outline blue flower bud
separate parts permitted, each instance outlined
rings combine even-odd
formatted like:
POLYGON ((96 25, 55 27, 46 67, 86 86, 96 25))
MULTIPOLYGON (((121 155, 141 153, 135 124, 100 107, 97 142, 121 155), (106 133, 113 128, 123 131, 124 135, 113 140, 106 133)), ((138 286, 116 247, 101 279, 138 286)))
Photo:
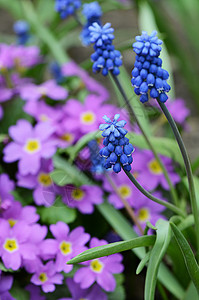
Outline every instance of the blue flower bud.
POLYGON ((115 164, 116 163, 118 158, 116 154, 113 152, 111 153, 109 159, 110 157, 110 162, 111 164, 115 164))
POLYGON ((164 103, 164 101, 165 103, 168 98, 168 96, 164 93, 160 93, 159 97, 160 101, 164 103))
POLYGON ((131 155, 131 154, 134 150, 134 146, 133 148, 132 144, 128 143, 130 144, 124 146, 124 154, 128 155, 127 156, 131 155))
POLYGON ((140 97, 140 101, 143 103, 148 101, 148 94, 142 94, 140 97))
POLYGON ((130 172, 131 168, 131 165, 128 164, 128 165, 123 166, 124 170, 130 172))
MULTIPOLYGON (((137 77, 139 74, 139 69, 135 67, 132 71, 132 77, 137 77)), ((132 82, 132 84, 133 84, 133 83, 132 82)))
POLYGON ((153 98, 157 98, 159 96, 159 92, 154 88, 152 88, 150 92, 150 97, 153 98))
POLYGON ((111 143, 109 143, 108 146, 107 146, 109 151, 112 152, 113 152, 115 148, 113 144, 111 143))
POLYGON ((146 69, 142 69, 140 72, 140 76, 142 79, 146 79, 148 74, 148 71, 146 69))
POLYGON ((149 73, 147 77, 146 81, 148 85, 149 86, 153 86, 155 83, 155 76, 153 74, 149 73))
POLYGON ((142 94, 146 94, 148 91, 148 84, 145 82, 143 82, 140 86, 140 93, 142 94))
POLYGON ((128 158, 126 154, 122 154, 120 158, 120 161, 123 166, 128 164, 128 158))
POLYGON ((121 156, 123 154, 123 150, 121 146, 116 146, 115 151, 115 152, 117 156, 121 156))
POLYGON ((119 173, 121 171, 121 167, 120 163, 116 163, 113 167, 113 171, 116 173, 119 173))

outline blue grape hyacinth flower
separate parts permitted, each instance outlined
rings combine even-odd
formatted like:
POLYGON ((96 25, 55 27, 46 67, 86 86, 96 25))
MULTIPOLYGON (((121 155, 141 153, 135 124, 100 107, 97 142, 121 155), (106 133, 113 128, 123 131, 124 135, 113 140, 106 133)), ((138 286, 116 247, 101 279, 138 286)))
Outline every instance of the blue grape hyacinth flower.
POLYGON ((122 64, 122 57, 120 51, 114 49, 116 48, 112 44, 114 37, 113 33, 115 29, 111 28, 111 23, 107 23, 103 26, 102 26, 95 22, 89 27, 90 35, 90 42, 94 44, 94 48, 95 52, 91 55, 91 59, 93 62, 93 68, 92 68, 94 73, 99 72, 101 71, 104 76, 108 75, 109 71, 115 76, 119 75, 120 71, 119 68, 122 64))
POLYGON ((136 58, 133 70, 132 71, 132 78, 131 82, 134 87, 134 92, 138 95, 140 95, 140 100, 142 103, 147 102, 150 94, 150 98, 159 98, 161 102, 165 102, 168 98, 167 94, 171 88, 167 81, 169 77, 169 73, 162 68, 162 61, 159 57, 160 53, 162 49, 161 47, 162 41, 156 36, 157 32, 153 31, 151 35, 148 35, 147 32, 143 31, 141 36, 136 36, 136 41, 133 45, 133 49, 136 54, 136 58))
POLYGON ((63 19, 68 17, 69 15, 73 15, 76 11, 77 10, 81 7, 81 0, 56 0, 55 3, 55 10, 59 13, 61 18, 63 19))
POLYGON ((98 144, 96 140, 92 140, 88 143, 88 147, 90 152, 91 167, 91 172, 97 175, 101 174, 105 172, 104 164, 105 158, 101 157, 99 154, 99 148, 98 144))
POLYGON ((129 139, 126 137, 127 131, 124 127, 126 123, 124 120, 118 121, 121 115, 117 114, 114 117, 113 121, 105 115, 103 118, 106 123, 99 126, 99 128, 102 132, 102 136, 105 137, 103 143, 104 147, 100 151, 100 155, 106 159, 104 166, 106 169, 113 168, 114 173, 119 173, 121 170, 121 165, 125 171, 131 171, 131 165, 133 161, 132 155, 134 148, 130 142, 129 144, 129 139))
POLYGON ((20 45, 25 45, 29 39, 30 37, 30 32, 29 34, 30 27, 28 23, 24 20, 18 20, 18 21, 14 23, 13 29, 17 36, 17 43, 20 45))
POLYGON ((90 45, 90 33, 89 28, 93 23, 97 23, 100 25, 101 25, 101 21, 102 11, 100 6, 98 2, 96 1, 89 3, 85 3, 83 6, 82 14, 83 14, 86 20, 86 24, 84 26, 81 33, 80 38, 82 42, 83 45, 86 46, 90 45))

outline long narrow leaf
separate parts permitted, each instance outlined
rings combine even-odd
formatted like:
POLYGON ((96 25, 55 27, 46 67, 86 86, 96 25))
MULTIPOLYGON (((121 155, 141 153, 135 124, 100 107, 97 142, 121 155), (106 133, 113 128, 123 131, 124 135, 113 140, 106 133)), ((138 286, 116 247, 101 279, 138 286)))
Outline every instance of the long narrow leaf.
MULTIPOLYGON (((125 219, 119 211, 118 211, 112 206, 106 202, 102 204, 97 206, 98 209, 102 215, 103 215, 106 220, 119 235, 122 239, 126 240, 135 238, 137 235, 134 231, 131 224, 125 219)), ((162 263, 161 263, 159 268, 158 277, 159 281, 166 287, 168 291, 170 291, 176 298, 181 300, 183 297, 185 292, 183 288, 179 283, 175 277, 166 266, 162 263)), ((136 248, 132 250, 136 255, 138 258, 143 259, 146 254, 146 253, 143 247, 141 248, 136 248)))
POLYGON ((101 257, 121 252, 135 248, 142 247, 150 246, 154 244, 155 240, 155 236, 142 236, 131 240, 118 242, 112 243, 105 245, 92 248, 85 251, 67 262, 67 264, 71 264, 83 262, 89 260, 95 259, 101 257))
POLYGON ((175 224, 171 222, 170 224, 175 237, 183 255, 187 269, 192 280, 199 294, 199 267, 196 261, 195 257, 191 248, 189 244, 182 233, 180 231, 175 224))
POLYGON ((157 236, 156 241, 151 251, 150 259, 149 262, 147 270, 145 286, 145 300, 153 300, 155 295, 155 289, 157 280, 157 276, 159 268, 160 263, 164 255, 165 254, 171 238, 171 231, 170 227, 169 222, 165 221, 166 220, 159 219, 156 224, 157 230, 157 236))

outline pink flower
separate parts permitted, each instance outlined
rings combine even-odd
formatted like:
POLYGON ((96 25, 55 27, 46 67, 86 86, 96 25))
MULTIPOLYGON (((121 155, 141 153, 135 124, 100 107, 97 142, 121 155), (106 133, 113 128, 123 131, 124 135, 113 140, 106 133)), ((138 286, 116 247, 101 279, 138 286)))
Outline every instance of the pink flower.
POLYGON ((65 195, 65 197, 63 197, 63 202, 67 204, 70 207, 74 208, 74 207, 78 209, 81 213, 88 214, 92 213, 94 210, 94 204, 101 204, 103 201, 103 194, 102 189, 98 187, 93 185, 82 185, 81 187, 77 187, 70 185, 68 185, 64 187, 65 195))
MULTIPOLYGON (((143 150, 139 151, 135 151, 134 156, 134 169, 136 173, 137 171, 139 178, 139 183, 143 185, 146 189, 151 190, 155 189, 159 184, 164 188, 164 189, 169 190, 169 186, 166 180, 161 167, 155 158, 152 152, 148 150, 143 150)), ((173 162, 172 159, 162 155, 160 155, 160 157, 165 166, 167 170, 171 180, 174 185, 180 181, 180 177, 179 176, 174 170, 173 162)))
POLYGON ((15 224, 13 228, 11 228, 9 222, 5 221, 7 220, 0 219, 0 255, 4 264, 6 268, 10 268, 14 270, 18 270, 21 267, 23 259, 29 259, 27 260, 35 259, 35 255, 36 247, 30 243, 30 238, 31 228, 24 221, 20 221, 15 224))
POLYGON ((68 94, 67 90, 64 88, 58 85, 57 85, 55 80, 50 80, 38 86, 32 83, 31 85, 31 83, 21 87, 20 88, 19 90, 20 96, 23 100, 30 101, 37 101, 41 98, 46 97, 48 97, 54 100, 64 100, 67 98, 68 94))
POLYGON ((18 120, 17 125, 9 127, 9 134, 12 138, 15 141, 10 143, 4 148, 4 161, 8 163, 13 162, 19 160, 19 172, 23 175, 27 175, 28 173, 35 174, 38 172, 41 165, 41 158, 50 158, 56 151, 56 144, 55 140, 51 136, 55 130, 49 123, 39 123, 33 128, 31 124, 25 120, 18 120))
POLYGON ((41 263, 40 262, 37 266, 37 270, 33 276, 32 275, 31 281, 33 284, 41 286, 42 290, 46 293, 53 292, 55 289, 55 284, 62 284, 62 282, 64 278, 62 274, 60 274, 56 273, 56 271, 55 266, 53 261, 49 261, 46 265, 44 265, 41 263))
MULTIPOLYGON (((105 291, 110 292, 114 291, 114 290, 116 286, 116 282, 114 277, 113 274, 122 272, 124 268, 122 264, 121 265, 122 255, 120 254, 114 254, 109 256, 96 259, 83 263, 82 262, 83 267, 77 270, 77 271, 74 276, 74 280, 76 283, 80 283, 80 287, 84 289, 89 287, 95 282, 97 282, 99 286, 101 286, 105 291)), ((104 240, 99 240, 96 238, 92 238, 90 242, 90 248, 91 248, 107 244, 108 243, 104 240)))
POLYGON ((55 268, 57 272, 63 271, 67 273, 71 271, 73 267, 72 265, 67 265, 66 262, 80 253, 88 249, 84 245, 89 241, 90 235, 84 232, 84 228, 80 226, 69 232, 69 226, 62 222, 57 222, 59 223, 50 225, 50 229, 55 239, 48 239, 43 242, 42 247, 42 255, 54 258, 56 255, 55 268))
POLYGON ((83 104, 78 101, 79 100, 72 99, 68 100, 64 108, 66 115, 65 122, 64 120, 65 127, 67 127, 69 132, 73 131, 78 130, 83 134, 96 130, 98 130, 101 120, 104 115, 105 114, 110 115, 114 115, 115 109, 116 109, 114 106, 110 105, 102 105, 102 102, 97 99, 95 95, 88 95, 85 100, 83 104))
POLYGON ((86 71, 81 68, 75 63, 71 61, 72 62, 66 63, 68 64, 63 65, 62 70, 63 75, 66 76, 78 76, 82 80, 89 92, 93 93, 91 94, 96 94, 97 97, 95 98, 98 100, 104 101, 108 99, 109 97, 109 93, 106 88, 91 77, 89 75, 86 71))
POLYGON ((14 198, 11 193, 14 190, 15 186, 14 182, 11 180, 10 180, 8 175, 3 173, 3 174, 0 175, 0 206, 1 210, 5 210, 9 208, 14 199, 14 198))

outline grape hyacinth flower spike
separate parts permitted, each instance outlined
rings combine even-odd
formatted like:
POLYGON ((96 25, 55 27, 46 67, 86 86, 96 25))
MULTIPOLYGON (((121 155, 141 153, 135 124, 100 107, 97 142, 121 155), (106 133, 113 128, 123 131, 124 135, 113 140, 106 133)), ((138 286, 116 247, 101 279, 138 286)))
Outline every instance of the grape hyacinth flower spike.
POLYGON ((90 43, 94 43, 94 47, 93 47, 95 51, 91 56, 91 60, 93 61, 93 71, 94 73, 99 72, 101 71, 104 76, 108 75, 109 71, 115 76, 119 75, 120 71, 119 68, 122 64, 122 57, 120 51, 114 49, 116 48, 112 44, 114 37, 113 33, 115 29, 111 28, 111 23, 107 23, 103 26, 102 26, 96 22, 95 22, 89 27, 90 35, 90 43))
POLYGON ((83 8, 82 13, 84 16, 86 20, 85 26, 84 24, 80 37, 80 38, 84 46, 86 46, 90 45, 90 34, 89 27, 95 22, 101 25, 101 21, 102 11, 100 6, 98 2, 97 1, 93 1, 95 2, 87 3, 83 4, 83 8))
POLYGON ((131 169, 131 163, 133 162, 132 153, 134 151, 134 147, 129 142, 129 140, 126 135, 128 131, 123 128, 127 122, 123 120, 119 121, 118 120, 121 115, 117 114, 114 117, 113 121, 105 115, 103 118, 106 123, 99 126, 99 128, 102 132, 102 136, 105 137, 103 144, 105 147, 100 150, 100 155, 107 159, 103 166, 107 169, 113 167, 113 171, 118 174, 121 170, 122 165, 123 169, 129 172, 131 169))
POLYGON ((18 21, 14 23, 13 29, 17 36, 17 43, 20 45, 25 45, 29 39, 30 37, 30 27, 28 23, 24 20, 18 20, 18 21))
POLYGON ((55 10, 61 15, 59 16, 63 19, 66 18, 70 15, 74 15, 76 12, 81 6, 81 0, 56 0, 55 3, 55 10))
POLYGON ((136 41, 133 45, 133 51, 137 54, 133 70, 132 71, 132 78, 131 82, 134 87, 134 92, 138 95, 140 95, 140 101, 143 103, 147 101, 149 94, 151 98, 159 98, 161 102, 165 102, 168 98, 167 94, 171 88, 167 81, 169 77, 169 73, 162 68, 162 61, 159 56, 162 49, 161 47, 162 41, 156 36, 157 32, 153 31, 149 36, 147 32, 143 31, 141 36, 136 36, 136 41))

